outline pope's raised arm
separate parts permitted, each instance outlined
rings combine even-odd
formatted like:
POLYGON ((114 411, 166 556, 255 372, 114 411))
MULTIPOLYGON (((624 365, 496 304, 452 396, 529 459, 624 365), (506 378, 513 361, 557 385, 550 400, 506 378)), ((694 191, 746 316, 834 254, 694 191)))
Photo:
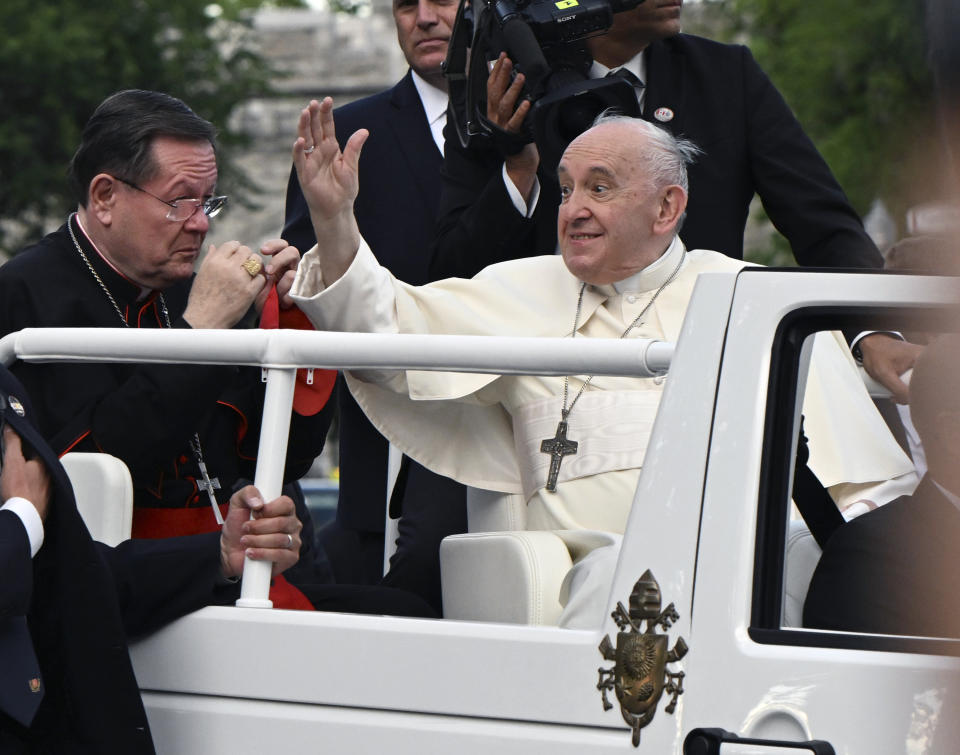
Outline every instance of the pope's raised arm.
POLYGON ((317 249, 323 273, 323 282, 327 287, 344 275, 353 260, 359 247, 361 238, 353 210, 353 205, 359 190, 358 164, 361 148, 370 132, 361 128, 351 136, 342 153, 336 140, 332 99, 328 97, 321 102, 313 101, 302 111, 298 125, 298 136, 293 149, 293 161, 318 241, 317 249))

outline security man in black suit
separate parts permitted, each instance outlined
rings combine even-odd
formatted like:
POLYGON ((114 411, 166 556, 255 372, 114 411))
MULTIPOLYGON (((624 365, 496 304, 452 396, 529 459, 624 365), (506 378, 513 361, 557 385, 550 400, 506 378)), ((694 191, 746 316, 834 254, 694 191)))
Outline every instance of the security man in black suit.
MULTIPOLYGON (((356 200, 355 213, 361 231, 380 262, 401 280, 418 286, 429 281, 429 257, 436 221, 448 90, 441 70, 457 8, 456 0, 394 0, 393 7, 399 42, 411 70, 393 88, 336 109, 341 145, 358 128, 370 131, 359 166, 363 190, 356 200)), ((381 581, 383 566, 388 443, 369 422, 342 382, 340 388, 340 493, 336 521, 320 535, 338 583, 369 584, 381 581)), ((390 505, 392 516, 400 515, 398 545, 383 584, 416 592, 440 611, 439 544, 443 537, 466 530, 465 487, 404 458, 390 505)), ((305 252, 316 243, 313 226, 294 171, 287 192, 285 226, 281 237, 305 252)))
MULTIPOLYGON (((798 263, 808 267, 880 268, 883 260, 830 170, 784 100, 745 46, 724 44, 680 32, 681 0, 646 0, 635 8, 616 14, 609 32, 586 41, 593 61, 587 75, 594 79, 624 69, 637 79, 635 86, 644 118, 694 142, 704 152, 689 170, 691 198, 680 235, 687 248, 711 249, 739 259, 743 256, 744 229, 752 197, 756 192, 773 224, 789 241, 798 263)), ((561 194, 556 179, 541 169, 536 145, 528 144, 519 152, 504 156, 490 143, 465 149, 454 136, 447 141, 443 171, 438 235, 431 263, 432 277, 471 277, 486 266, 503 260, 549 252, 556 248, 556 216, 561 194)), ((901 403, 906 401, 906 385, 898 378, 915 360, 917 348, 880 333, 861 339, 855 352, 871 374, 889 388, 901 403)), ((511 81, 512 63, 502 55, 488 79, 488 118, 507 132, 517 133, 532 105, 520 97, 525 78, 521 72, 511 81)))
POLYGON ((274 561, 275 575, 298 560, 301 527, 290 499, 283 496, 266 505, 251 485, 233 494, 223 531, 168 539, 125 541, 114 549, 93 541, 78 512, 66 472, 35 426, 35 413, 22 386, 0 366, 0 421, 3 441, 0 522, 0 753, 153 753, 154 747, 127 648, 127 637, 141 635, 206 604, 232 602, 240 593, 235 579, 241 572, 245 555, 274 561), (250 520, 250 509, 258 511, 259 518, 250 520))

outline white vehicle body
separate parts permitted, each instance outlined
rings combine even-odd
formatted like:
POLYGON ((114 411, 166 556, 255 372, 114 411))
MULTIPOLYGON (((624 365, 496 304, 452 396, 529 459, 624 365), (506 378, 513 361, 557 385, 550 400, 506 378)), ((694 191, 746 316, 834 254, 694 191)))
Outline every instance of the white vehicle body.
MULTIPOLYGON (((957 302, 953 282, 914 277, 753 269, 739 274, 703 274, 697 286, 678 342, 627 528, 608 607, 626 602, 637 579, 649 568, 659 582, 664 605, 673 602, 680 617, 667 631, 669 648, 682 636, 690 651, 673 667, 686 673, 676 709, 669 715, 662 698, 635 751, 657 755, 684 753, 684 740, 694 728, 720 728, 767 744, 723 746, 718 752, 790 752, 774 742, 828 741, 836 753, 954 753, 960 738, 960 667, 953 641, 829 633, 781 626, 782 550, 790 497, 769 496, 770 481, 792 467, 792 441, 771 442, 771 411, 794 415, 792 403, 770 392, 783 383, 780 364, 791 329, 813 318, 815 331, 833 315, 896 320, 909 308, 947 312, 957 302)), ((606 634, 616 643, 617 627, 609 617, 593 631, 463 621, 427 620, 210 606, 133 645, 131 652, 157 748, 160 753, 320 752, 327 753, 632 753, 631 734, 617 708, 605 712, 597 687, 598 669, 611 667, 597 648, 606 634)), ((636 344, 607 342, 621 366, 599 368, 568 342, 545 344, 561 356, 543 360, 554 374, 640 370, 636 344)), ((396 350, 375 365, 459 368, 466 364, 445 345, 431 354, 396 350)), ((335 336, 339 364, 373 366, 360 347, 388 337, 335 336)), ((296 357, 281 364, 266 351, 248 360, 277 367, 334 364, 326 351, 322 362, 306 341, 296 357)), ((55 349, 34 350, 25 330, 21 358, 60 358, 55 349)), ((512 372, 533 370, 508 355, 512 372)), ((502 371, 503 365, 477 364, 477 371, 502 371)))

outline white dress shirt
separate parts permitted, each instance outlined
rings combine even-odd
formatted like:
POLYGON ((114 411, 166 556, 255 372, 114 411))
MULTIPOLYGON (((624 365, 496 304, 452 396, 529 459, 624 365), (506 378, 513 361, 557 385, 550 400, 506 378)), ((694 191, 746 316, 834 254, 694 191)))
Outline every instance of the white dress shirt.
POLYGON ((434 142, 442 156, 444 152, 444 141, 443 132, 446 122, 448 99, 447 93, 431 84, 411 69, 412 79, 424 109, 434 142))

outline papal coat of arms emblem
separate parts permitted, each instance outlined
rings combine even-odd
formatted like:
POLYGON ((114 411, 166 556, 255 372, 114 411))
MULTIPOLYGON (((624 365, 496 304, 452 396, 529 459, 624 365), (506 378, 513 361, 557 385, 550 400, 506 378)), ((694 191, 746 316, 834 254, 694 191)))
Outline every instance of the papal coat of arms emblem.
POLYGON ((672 602, 661 612, 661 594, 659 586, 651 571, 647 570, 636 583, 629 599, 629 612, 619 601, 612 617, 620 629, 615 648, 607 634, 598 648, 605 659, 615 663, 612 669, 600 668, 597 688, 601 691, 604 710, 610 710, 614 705, 608 700, 607 692, 613 690, 620 704, 622 716, 633 732, 632 741, 635 747, 639 745, 641 729, 653 719, 659 701, 664 691, 673 696, 664 710, 672 714, 676 707, 679 695, 683 693, 684 671, 673 672, 667 669, 667 664, 679 661, 690 649, 680 636, 671 650, 667 650, 668 634, 657 634, 657 626, 667 631, 679 617, 672 602), (648 622, 644 631, 641 626, 644 621, 648 622))

